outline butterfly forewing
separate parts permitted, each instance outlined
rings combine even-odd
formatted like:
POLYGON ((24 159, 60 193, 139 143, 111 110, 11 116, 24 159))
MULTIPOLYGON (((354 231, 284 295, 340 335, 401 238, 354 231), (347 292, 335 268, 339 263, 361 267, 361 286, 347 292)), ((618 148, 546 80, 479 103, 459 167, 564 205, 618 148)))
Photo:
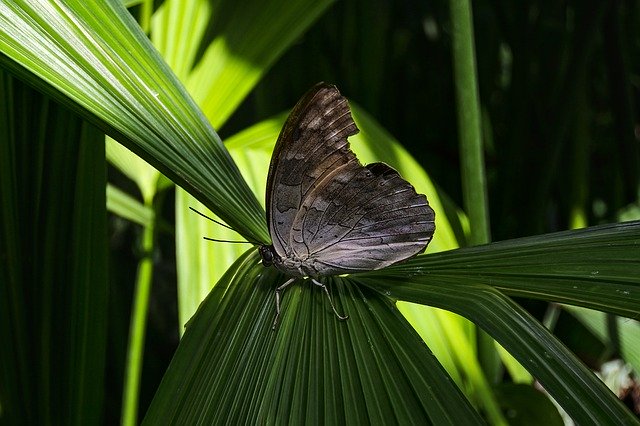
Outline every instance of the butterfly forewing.
POLYGON ((289 252, 289 239, 293 222, 304 199, 312 189, 337 167, 348 162, 358 162, 355 156, 349 149, 347 137, 357 133, 358 129, 352 119, 346 99, 332 85, 320 84, 309 92, 297 103, 285 124, 276 144, 269 171, 266 199, 268 220, 274 248, 280 257, 286 257, 289 252))
MULTIPOLYGON (((392 168, 381 162, 362 166, 349 148, 347 138, 358 132, 346 100, 333 85, 319 84, 300 100, 289 117, 278 139, 270 167, 267 188, 267 212, 274 250, 280 258, 294 261, 284 263, 301 265, 307 275, 331 275, 357 271, 380 269, 423 251, 434 233, 434 212, 429 206, 425 196, 420 194, 392 168)), ((291 273, 300 273, 300 267, 296 267, 291 273)), ((275 264, 283 269, 294 267, 275 264)))

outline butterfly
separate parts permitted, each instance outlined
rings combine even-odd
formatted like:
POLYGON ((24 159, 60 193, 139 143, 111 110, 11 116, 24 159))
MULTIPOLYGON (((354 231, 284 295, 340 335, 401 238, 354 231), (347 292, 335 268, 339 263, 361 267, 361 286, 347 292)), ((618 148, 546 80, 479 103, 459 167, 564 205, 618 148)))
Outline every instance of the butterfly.
POLYGON ((284 124, 276 143, 269 168, 266 191, 266 204, 267 218, 272 244, 259 246, 263 266, 273 266, 291 278, 276 289, 276 317, 272 326, 275 330, 280 313, 281 292, 298 278, 308 278, 326 292, 336 317, 347 319, 336 311, 326 286, 318 281, 318 277, 381 269, 423 252, 435 232, 435 214, 424 195, 420 194, 390 166, 380 162, 362 166, 351 149, 347 138, 359 132, 354 121, 347 101, 333 84, 319 83, 307 92, 295 106, 284 124))

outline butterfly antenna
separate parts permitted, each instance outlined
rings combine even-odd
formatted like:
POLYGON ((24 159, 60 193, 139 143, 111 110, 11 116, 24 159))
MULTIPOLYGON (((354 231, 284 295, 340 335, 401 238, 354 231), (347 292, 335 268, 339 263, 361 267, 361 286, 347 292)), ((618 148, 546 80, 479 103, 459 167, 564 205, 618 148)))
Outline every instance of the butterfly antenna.
POLYGON ((230 240, 216 239, 208 237, 203 237, 204 240, 216 242, 232 243, 245 244, 254 244, 248 241, 240 241, 230 240))
MULTIPOLYGON (((189 207, 189 209, 201 216, 213 222, 230 230, 236 231, 226 224, 222 222, 216 220, 198 211, 192 207, 189 207)), ((257 244, 249 241, 236 241, 230 240, 216 239, 208 237, 204 237, 202 238, 208 241, 218 242, 233 243, 237 243, 241 244, 244 243, 253 244, 257 244)))
POLYGON ((198 211, 192 207, 189 207, 189 209, 201 216, 219 225, 231 230, 235 230, 223 222, 221 222, 216 220, 198 211))

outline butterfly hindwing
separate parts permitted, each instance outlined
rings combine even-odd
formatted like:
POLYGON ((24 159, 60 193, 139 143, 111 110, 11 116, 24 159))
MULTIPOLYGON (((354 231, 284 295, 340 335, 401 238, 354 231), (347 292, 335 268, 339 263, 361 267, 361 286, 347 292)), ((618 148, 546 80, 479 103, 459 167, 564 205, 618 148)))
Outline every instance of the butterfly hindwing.
POLYGON ((422 251, 431 239, 434 229, 434 212, 428 205, 425 196, 420 194, 392 168, 382 162, 365 166, 349 164, 336 170, 337 178, 326 180, 304 200, 292 228, 291 247, 298 257, 308 258, 318 272, 323 275, 378 269, 388 266, 422 251))

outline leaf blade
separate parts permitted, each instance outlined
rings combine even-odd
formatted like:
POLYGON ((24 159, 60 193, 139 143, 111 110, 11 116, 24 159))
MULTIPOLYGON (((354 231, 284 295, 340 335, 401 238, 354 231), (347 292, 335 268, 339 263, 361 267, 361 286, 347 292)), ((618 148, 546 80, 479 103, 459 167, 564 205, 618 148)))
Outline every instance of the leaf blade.
POLYGON ((439 364, 390 302, 362 289, 346 278, 334 278, 330 283, 338 307, 352 315, 346 322, 339 322, 334 316, 322 291, 309 283, 296 284, 284 294, 281 324, 275 333, 270 329, 275 311, 273 290, 275 283, 282 279, 278 273, 258 265, 257 251, 251 250, 244 255, 212 291, 189 324, 176 354, 144 421, 149 425, 160 419, 182 422, 275 421, 301 422, 316 414, 327 423, 358 421, 432 421, 436 423, 462 424, 477 423, 480 419, 439 364))
POLYGON ((97 123, 109 134, 209 206, 235 228, 255 241, 269 241, 263 210, 249 189, 219 138, 181 84, 162 60, 130 15, 119 2, 68 0, 55 6, 37 1, 3 3, 0 9, 0 50, 7 56, 2 56, 4 65, 39 88, 97 123))
POLYGON ((396 299, 429 304, 429 295, 421 292, 434 285, 450 285, 475 287, 479 285, 488 285, 513 296, 525 297, 572 304, 632 317, 640 314, 640 264, 637 260, 637 254, 640 247, 640 221, 634 221, 517 239, 417 257, 385 269, 364 274, 359 276, 406 278, 406 285, 385 285, 383 289, 396 299))

